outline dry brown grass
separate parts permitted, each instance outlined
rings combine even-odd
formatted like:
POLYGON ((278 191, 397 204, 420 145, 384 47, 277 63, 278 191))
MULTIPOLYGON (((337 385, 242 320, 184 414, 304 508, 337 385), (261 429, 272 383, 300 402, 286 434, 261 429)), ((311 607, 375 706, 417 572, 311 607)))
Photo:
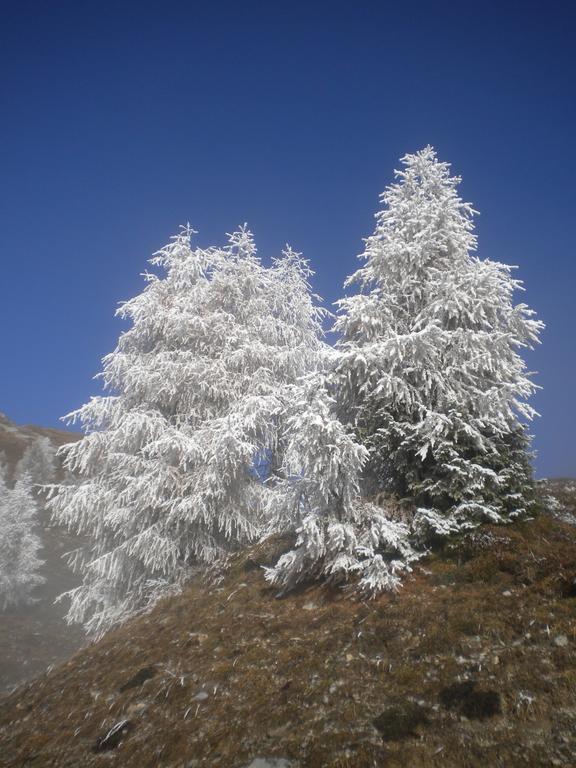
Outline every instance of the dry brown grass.
POLYGON ((284 544, 278 541, 236 559, 220 586, 193 585, 183 594, 159 604, 153 612, 117 629, 58 668, 19 689, 0 705, 0 762, 4 767, 71 767, 115 765, 124 768, 215 766, 241 768, 257 756, 292 758, 302 768, 456 768, 576 766, 576 598, 567 587, 576 576, 576 530, 543 516, 537 520, 504 528, 489 527, 423 562, 398 595, 386 595, 368 603, 352 599, 347 593, 314 586, 280 600, 266 587, 258 566, 284 544), (98 740, 123 719, 131 724, 116 748, 94 752, 98 740))

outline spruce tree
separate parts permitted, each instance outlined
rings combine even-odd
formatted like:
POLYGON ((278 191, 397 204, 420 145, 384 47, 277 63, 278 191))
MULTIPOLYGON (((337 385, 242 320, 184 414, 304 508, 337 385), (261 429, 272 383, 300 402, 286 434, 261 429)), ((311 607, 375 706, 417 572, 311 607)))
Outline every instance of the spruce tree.
POLYGON ((55 463, 55 450, 49 438, 41 436, 32 441, 25 449, 22 457, 16 465, 15 476, 17 478, 28 475, 34 485, 42 485, 53 482, 56 470, 55 463))
POLYGON ((474 208, 460 199, 457 190, 460 179, 450 175, 450 164, 439 161, 433 148, 402 157, 403 170, 395 172, 398 180, 384 191, 374 234, 366 240, 362 267, 348 279, 346 286, 359 285, 360 292, 341 300, 336 328, 340 333, 339 356, 333 380, 342 419, 352 427, 370 455, 362 477, 365 494, 386 490, 411 501, 417 510, 413 526, 420 535, 447 534, 485 519, 497 521, 522 513, 531 497, 529 442, 525 424, 536 414, 527 401, 535 389, 520 353, 536 344, 542 325, 525 303, 514 303, 514 293, 522 289, 522 283, 511 276, 512 267, 475 256, 477 244, 473 224, 474 208))
POLYGON ((299 376, 315 368, 325 346, 320 340, 321 318, 308 284, 309 269, 299 255, 289 249, 267 269, 259 260, 251 233, 245 227, 234 233, 225 248, 192 248, 192 232, 188 227, 150 260, 163 274, 146 274, 148 285, 141 294, 121 306, 118 314, 133 324, 120 338, 116 350, 104 358, 101 376, 109 395, 94 398, 70 417, 81 422, 88 434, 79 442, 62 448, 65 468, 77 476, 78 484, 58 487, 50 504, 56 520, 93 540, 74 554, 70 562, 82 575, 84 583, 70 594, 69 620, 83 622, 89 631, 99 632, 139 610, 146 609, 162 595, 182 584, 196 564, 211 562, 261 535, 266 495, 272 491, 280 464, 282 411, 299 376))
POLYGON ((32 492, 31 479, 26 474, 19 478, 13 488, 8 488, 5 482, 5 473, 0 471, 0 609, 4 610, 8 607, 33 602, 33 589, 45 580, 37 573, 42 563, 38 556, 38 552, 41 547, 40 539, 34 530, 37 520, 37 506, 32 492))

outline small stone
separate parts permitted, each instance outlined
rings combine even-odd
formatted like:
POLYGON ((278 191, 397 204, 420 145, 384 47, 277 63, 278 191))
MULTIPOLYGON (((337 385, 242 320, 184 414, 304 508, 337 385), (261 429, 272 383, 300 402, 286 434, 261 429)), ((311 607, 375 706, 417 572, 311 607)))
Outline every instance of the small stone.
POLYGON ((306 603, 302 606, 304 610, 311 611, 316 610, 317 606, 313 601, 312 603, 311 601, 306 603))
POLYGON ((208 639, 208 635, 203 633, 198 632, 188 633, 188 638, 185 644, 187 646, 200 646, 208 639))
POLYGON ((144 702, 137 702, 130 705, 127 709, 127 714, 131 716, 138 715, 145 711, 148 705, 144 702))
POLYGON ((207 699, 208 699, 209 695, 206 691, 200 691, 193 697, 195 701, 203 701, 207 699))
POLYGON ((283 758, 261 758, 259 757, 254 759, 251 763, 247 764, 244 768, 296 768, 297 763, 283 758))
POLYGON ((506 590, 502 592, 502 595, 506 597, 510 597, 512 596, 512 592, 510 590, 506 590))
POLYGON ((568 646, 568 639, 566 635, 557 635, 559 636, 555 637, 554 642, 557 647, 564 647, 568 646))

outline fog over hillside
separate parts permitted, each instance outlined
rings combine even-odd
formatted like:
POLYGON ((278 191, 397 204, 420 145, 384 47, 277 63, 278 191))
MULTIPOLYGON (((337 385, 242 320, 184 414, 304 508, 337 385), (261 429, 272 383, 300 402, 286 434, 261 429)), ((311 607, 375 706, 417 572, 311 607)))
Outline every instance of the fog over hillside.
MULTIPOLYGON (((67 608, 64 603, 55 604, 55 600, 59 595, 78 584, 78 578, 70 571, 62 557, 64 553, 73 549, 78 545, 78 539, 61 528, 54 528, 44 507, 43 498, 38 496, 39 510, 37 531, 43 543, 39 554, 44 563, 40 569, 40 574, 46 581, 35 589, 33 595, 36 601, 30 605, 12 607, 0 614, 0 691, 4 693, 23 680, 33 677, 52 665, 70 656, 85 640, 85 634, 80 628, 68 626, 63 618, 67 608)), ((4 414, 0 412, 0 453, 6 457, 9 471, 13 472, 26 447, 39 437, 46 437, 56 447, 78 439, 79 434, 29 425, 17 425, 4 414)))

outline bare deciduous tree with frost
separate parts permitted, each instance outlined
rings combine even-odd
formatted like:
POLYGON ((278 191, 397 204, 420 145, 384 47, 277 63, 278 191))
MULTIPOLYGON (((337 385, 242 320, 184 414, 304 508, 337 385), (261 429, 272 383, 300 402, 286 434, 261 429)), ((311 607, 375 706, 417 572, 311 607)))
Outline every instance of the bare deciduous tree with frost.
POLYGON ((523 288, 521 282, 512 278, 510 266, 474 256, 477 244, 473 229, 474 210, 457 195, 459 178, 450 175, 450 165, 439 161, 432 147, 402 158, 403 170, 395 172, 399 181, 385 190, 374 234, 365 241, 364 266, 348 279, 347 286, 359 285, 361 293, 342 299, 336 328, 340 333, 339 356, 333 380, 341 416, 352 427, 370 455, 363 475, 366 492, 388 489, 413 501, 417 509, 414 526, 424 536, 455 532, 483 520, 499 521, 524 512, 532 494, 529 442, 525 424, 536 413, 526 401, 535 389, 520 353, 536 344, 542 325, 524 303, 514 303, 514 294, 523 288))
POLYGON ((305 261, 289 248, 267 268, 261 265, 251 233, 245 227, 234 233, 225 247, 192 248, 192 230, 186 228, 150 260, 164 275, 146 274, 147 286, 141 294, 121 306, 117 313, 131 322, 131 328, 121 335, 116 349, 104 359, 101 376, 108 396, 96 397, 68 418, 80 421, 87 434, 81 441, 62 448, 64 467, 78 477, 78 484, 57 486, 49 503, 55 521, 91 538, 91 543, 71 554, 71 565, 82 574, 83 584, 71 592, 68 619, 84 623, 88 631, 99 633, 137 611, 151 606, 159 597, 183 583, 196 563, 209 563, 261 535, 267 493, 272 493, 281 464, 283 410, 299 377, 317 368, 326 346, 321 339, 321 312, 307 282, 310 272, 305 261))

